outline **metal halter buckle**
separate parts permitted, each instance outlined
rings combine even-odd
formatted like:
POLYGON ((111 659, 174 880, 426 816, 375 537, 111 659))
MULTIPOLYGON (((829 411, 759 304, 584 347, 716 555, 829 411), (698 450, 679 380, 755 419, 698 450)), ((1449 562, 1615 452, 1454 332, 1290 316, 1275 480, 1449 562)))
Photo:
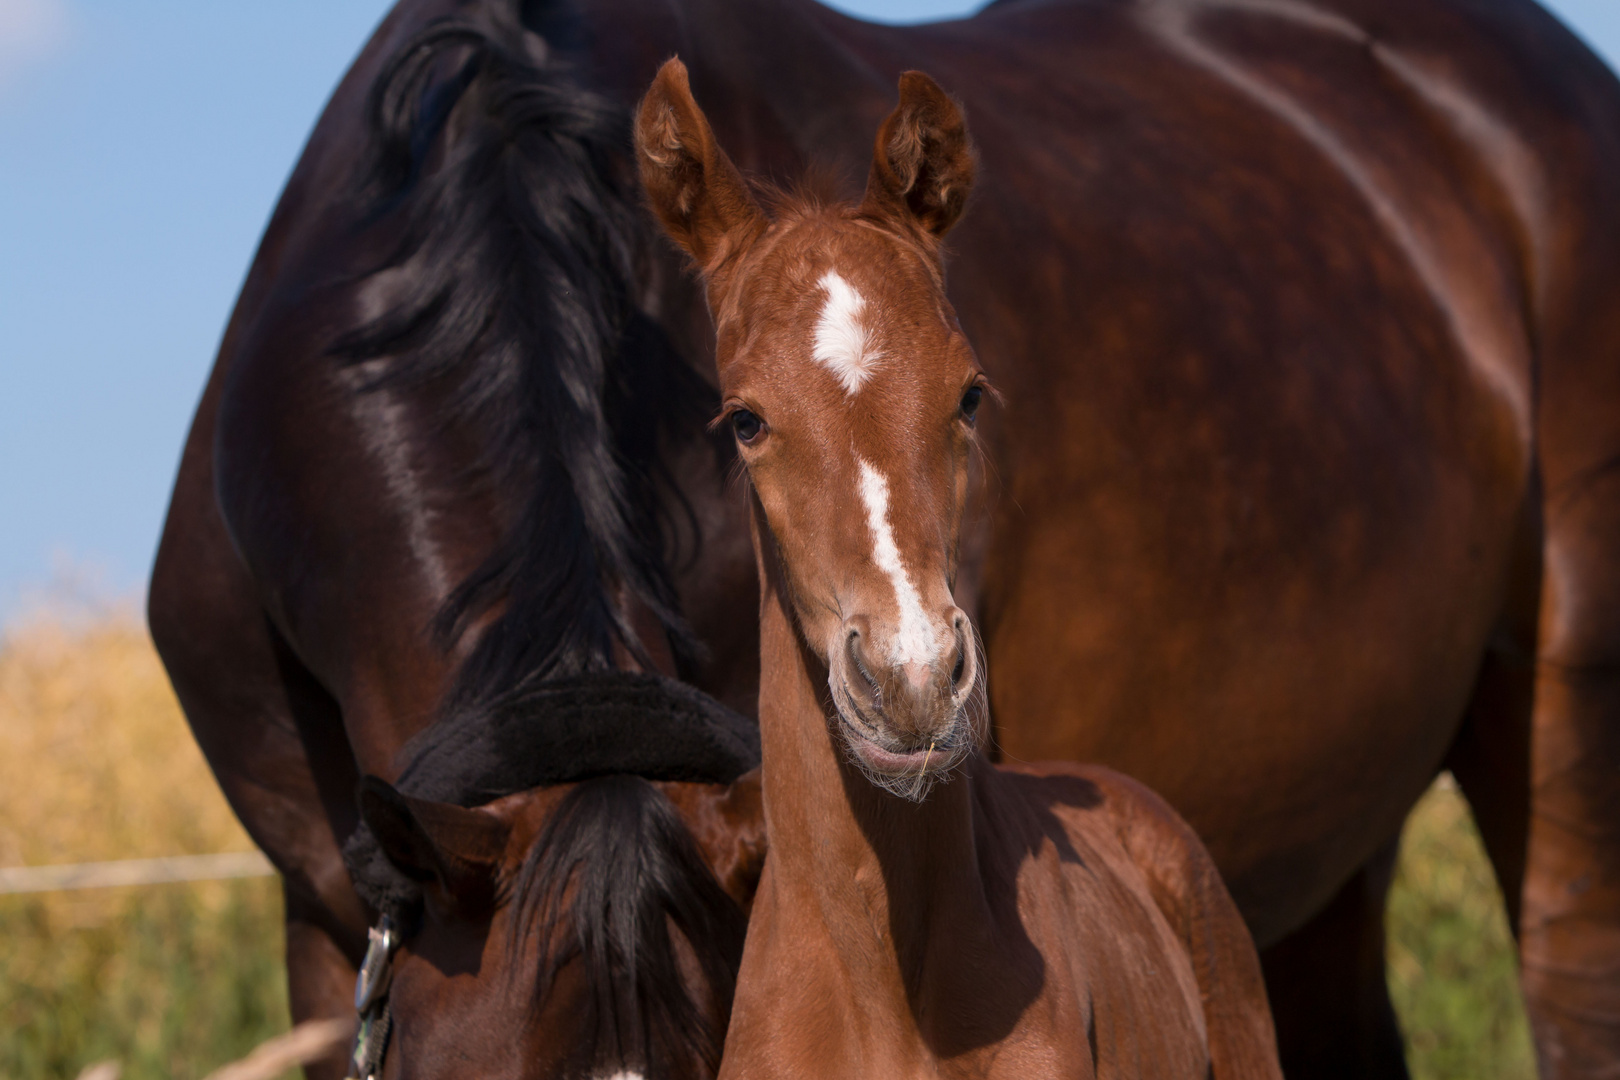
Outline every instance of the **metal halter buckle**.
POLYGON ((376 926, 368 929, 369 945, 356 980, 354 1003, 356 1010, 363 1014, 386 993, 391 979, 391 957, 398 944, 398 936, 389 917, 385 914, 376 926))
POLYGON ((392 1019, 387 996, 391 980, 391 959, 399 944, 399 937, 390 918, 384 914, 376 926, 368 929, 368 948, 356 980, 354 1003, 359 1016, 359 1023, 348 1069, 348 1080, 374 1080, 380 1071, 392 1024, 392 1019))

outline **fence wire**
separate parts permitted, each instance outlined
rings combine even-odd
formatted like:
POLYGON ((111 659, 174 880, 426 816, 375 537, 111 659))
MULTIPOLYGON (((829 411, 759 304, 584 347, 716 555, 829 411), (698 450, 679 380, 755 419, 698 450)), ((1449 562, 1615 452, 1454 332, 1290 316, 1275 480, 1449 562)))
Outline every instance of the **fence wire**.
POLYGON ((0 868, 0 895, 181 882, 271 876, 276 871, 262 853, 257 851, 41 866, 0 868))

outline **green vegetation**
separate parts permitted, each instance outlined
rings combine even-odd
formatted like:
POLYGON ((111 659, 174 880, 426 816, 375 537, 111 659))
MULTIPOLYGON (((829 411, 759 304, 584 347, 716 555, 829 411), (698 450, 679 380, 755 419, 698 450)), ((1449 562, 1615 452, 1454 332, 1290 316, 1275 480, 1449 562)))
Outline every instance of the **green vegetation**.
MULTIPOLYGON (((287 1028, 279 891, 272 879, 0 897, 0 1080, 72 1080, 87 1064, 111 1058, 123 1063, 125 1080, 185 1080, 202 1076, 287 1028)), ((0 646, 0 867, 240 850, 252 847, 224 803, 187 729, 143 629, 131 615, 90 618, 37 617, 16 626, 0 646)), ((1535 1075, 1505 916, 1465 803, 1445 778, 1423 798, 1408 823, 1389 909, 1390 986, 1405 1028, 1414 1080, 1521 1080, 1535 1075)))
POLYGON ((83 1066, 105 1059, 120 1060, 126 1080, 187 1080, 238 1058, 288 1026, 285 977, 280 955, 280 894, 272 878, 245 881, 136 887, 77 903, 52 894, 0 898, 0 1032, 0 1076, 15 1078, 74 1078, 83 1066))
POLYGON ((1502 898, 1465 800, 1448 775, 1440 778, 1409 816, 1385 919, 1390 993, 1406 1035, 1408 1064, 1415 1080, 1533 1080, 1536 1072, 1511 937, 1502 898))
MULTIPOLYGON (((88 1064, 111 1058, 122 1063, 124 1080, 184 1080, 205 1075, 288 1027, 279 888, 273 878, 0 896, 0 1078, 12 1080, 72 1079, 88 1064)), ((0 867, 246 850, 253 846, 228 809, 190 735, 144 630, 130 613, 91 618, 38 617, 15 627, 0 645, 0 867)))

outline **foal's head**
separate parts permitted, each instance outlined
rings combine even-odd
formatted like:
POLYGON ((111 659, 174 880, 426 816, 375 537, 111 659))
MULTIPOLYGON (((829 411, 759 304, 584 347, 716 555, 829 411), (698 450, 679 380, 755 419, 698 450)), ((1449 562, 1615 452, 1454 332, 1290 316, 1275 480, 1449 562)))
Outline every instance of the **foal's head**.
POLYGON ((723 409, 779 554, 800 629, 808 646, 825 662, 844 740, 860 766, 879 783, 914 797, 961 758, 977 735, 972 715, 980 669, 973 626, 951 597, 975 417, 986 382, 944 293, 940 239, 961 214, 975 168, 963 120, 955 103, 926 75, 912 71, 901 78, 899 105, 880 128, 865 197, 858 205, 829 205, 782 196, 767 214, 718 144, 690 92, 684 67, 675 59, 665 64, 640 108, 635 137, 643 182, 666 229, 703 269, 715 323, 723 409))

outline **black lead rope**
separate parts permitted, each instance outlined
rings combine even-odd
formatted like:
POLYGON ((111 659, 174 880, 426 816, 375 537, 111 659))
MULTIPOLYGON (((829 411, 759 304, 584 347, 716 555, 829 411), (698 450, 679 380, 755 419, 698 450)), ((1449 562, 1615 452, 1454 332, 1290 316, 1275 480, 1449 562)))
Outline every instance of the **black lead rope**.
POLYGON ((399 944, 399 937, 390 916, 383 915, 376 926, 368 930, 369 945, 356 982, 354 1003, 359 1016, 359 1025, 351 1054, 348 1080, 375 1080, 380 1074, 392 1027, 392 1015, 388 995, 391 979, 391 959, 399 944))

